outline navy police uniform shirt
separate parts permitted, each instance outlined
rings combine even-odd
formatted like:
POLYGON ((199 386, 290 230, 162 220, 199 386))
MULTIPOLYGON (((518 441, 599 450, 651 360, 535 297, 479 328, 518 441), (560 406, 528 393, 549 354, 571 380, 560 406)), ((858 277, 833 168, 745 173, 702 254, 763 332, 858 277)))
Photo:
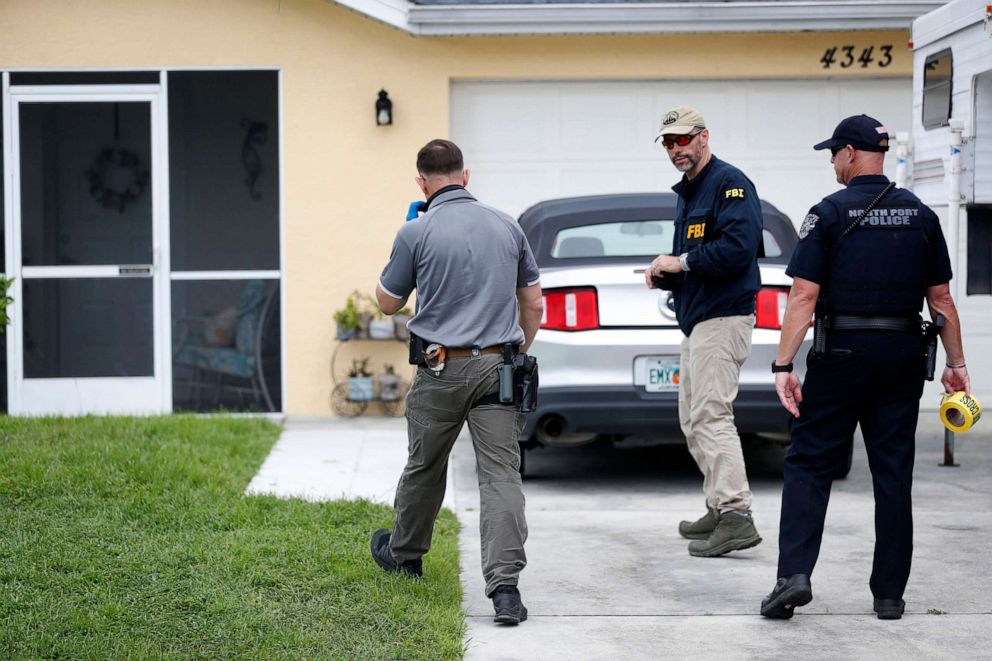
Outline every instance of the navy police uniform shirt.
POLYGON ((757 259, 763 228, 760 202, 753 184, 739 169, 713 156, 697 177, 690 181, 684 177, 673 189, 678 195, 676 211, 674 255, 687 254, 688 272, 680 273, 673 291, 675 310, 680 328, 687 337, 697 323, 717 317, 747 315, 755 313, 755 297, 761 283, 757 259))
POLYGON ((802 278, 819 284, 825 313, 874 316, 916 317, 921 311, 927 288, 949 282, 952 276, 947 247, 937 216, 910 191, 893 188, 844 239, 839 238, 889 182, 884 175, 866 175, 853 178, 845 188, 825 198, 811 209, 800 227, 800 240, 786 271, 789 276, 802 278))

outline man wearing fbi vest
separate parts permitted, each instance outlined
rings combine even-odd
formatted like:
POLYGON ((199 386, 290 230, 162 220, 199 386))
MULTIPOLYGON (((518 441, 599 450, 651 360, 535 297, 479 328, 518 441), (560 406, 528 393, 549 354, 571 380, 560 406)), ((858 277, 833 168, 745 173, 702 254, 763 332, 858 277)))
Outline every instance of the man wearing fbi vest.
POLYGON ((706 512, 697 522, 681 521, 678 533, 691 540, 688 551, 692 556, 713 557, 755 546, 761 542, 751 515, 751 495, 732 407, 737 394, 741 367, 750 353, 756 294, 760 287, 758 259, 762 241, 762 219, 760 203, 753 184, 740 170, 712 155, 708 142, 710 136, 700 112, 682 105, 663 114, 658 137, 676 169, 684 173, 682 180, 672 188, 678 194, 673 255, 659 255, 645 272, 647 286, 672 290, 678 323, 685 336, 681 345, 679 384, 679 420, 689 449, 704 477, 706 512))

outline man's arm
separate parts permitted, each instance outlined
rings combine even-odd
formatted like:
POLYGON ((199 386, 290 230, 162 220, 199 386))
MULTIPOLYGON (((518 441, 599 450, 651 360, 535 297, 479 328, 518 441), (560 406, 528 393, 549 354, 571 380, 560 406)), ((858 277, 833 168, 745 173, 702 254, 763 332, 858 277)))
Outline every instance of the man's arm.
POLYGON ((544 309, 541 284, 536 284, 517 289, 517 298, 519 306, 519 322, 525 334, 525 339, 520 351, 526 352, 532 343, 540 325, 544 309))
POLYGON ((383 290, 380 284, 376 284, 375 292, 377 303, 381 311, 388 315, 394 314, 403 308, 408 301, 409 295, 401 299, 387 293, 383 290))
POLYGON ((947 365, 943 372, 941 381, 947 392, 963 391, 970 395, 970 381, 965 362, 961 333, 960 320, 949 287, 949 283, 938 284, 927 289, 926 297, 932 320, 937 314, 941 314, 945 319, 945 324, 940 333, 941 340, 947 357, 947 365))
MULTIPOLYGON (((820 284, 801 278, 795 277, 793 283, 783 321, 778 354, 775 362, 779 365, 785 365, 792 362, 804 339, 809 327, 820 291, 820 284)), ((799 417, 798 404, 802 402, 801 384, 794 372, 784 373, 775 373, 775 387, 781 403, 794 417, 799 417)))

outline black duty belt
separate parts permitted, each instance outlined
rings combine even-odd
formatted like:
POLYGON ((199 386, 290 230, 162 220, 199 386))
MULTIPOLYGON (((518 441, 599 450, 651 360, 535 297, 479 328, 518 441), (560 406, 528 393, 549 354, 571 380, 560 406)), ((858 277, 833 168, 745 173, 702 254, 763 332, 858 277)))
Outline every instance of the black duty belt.
POLYGON ((881 331, 891 331, 918 334, 922 332, 921 320, 902 317, 891 317, 844 315, 830 315, 828 328, 832 330, 858 330, 881 331))
POLYGON ((502 346, 497 345, 482 348, 474 347, 447 347, 447 357, 452 358, 463 358, 481 355, 497 354, 502 352, 502 346))

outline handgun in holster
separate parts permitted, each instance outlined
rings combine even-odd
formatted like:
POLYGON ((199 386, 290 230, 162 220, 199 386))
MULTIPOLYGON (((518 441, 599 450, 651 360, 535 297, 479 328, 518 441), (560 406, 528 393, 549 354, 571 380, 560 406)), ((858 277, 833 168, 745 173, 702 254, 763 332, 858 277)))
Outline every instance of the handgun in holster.
POLYGON ((537 409, 539 378, 537 358, 524 353, 518 353, 514 359, 514 383, 515 401, 520 411, 524 413, 532 412, 537 409))
POLYGON ((934 378, 936 365, 937 347, 937 339, 941 330, 945 324, 945 317, 938 313, 932 322, 922 321, 922 327, 925 349, 925 379, 931 382, 934 378))

